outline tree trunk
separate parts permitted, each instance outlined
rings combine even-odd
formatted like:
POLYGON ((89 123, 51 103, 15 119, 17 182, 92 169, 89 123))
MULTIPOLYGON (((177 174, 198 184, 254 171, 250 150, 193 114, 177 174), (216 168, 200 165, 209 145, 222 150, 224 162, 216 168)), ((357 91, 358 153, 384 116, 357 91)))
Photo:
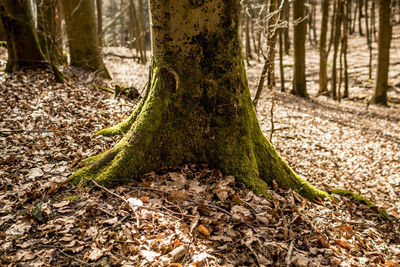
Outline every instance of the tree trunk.
POLYGON ((322 21, 320 39, 320 45, 319 49, 320 55, 320 60, 319 81, 319 93, 327 92, 327 55, 326 46, 327 32, 329 13, 329 0, 323 0, 322 7, 322 21))
MULTIPOLYGON (((120 43, 121 47, 125 47, 125 18, 124 14, 121 14, 120 19, 120 43)), ((122 10, 124 7, 124 1, 122 0, 120 0, 120 9, 122 10)))
MULTIPOLYGON (((112 38, 112 46, 117 46, 117 37, 116 24, 114 23, 109 27, 111 28, 112 38)), ((111 0, 111 4, 112 18, 116 17, 117 11, 117 9, 116 0, 111 0)))
POLYGON ((327 55, 331 54, 330 53, 334 38, 336 18, 337 8, 337 2, 336 0, 332 1, 334 2, 333 10, 333 14, 331 18, 330 37, 328 48, 327 55))
POLYGON ((139 7, 138 5, 139 11, 139 22, 138 26, 140 30, 139 40, 141 44, 141 51, 142 63, 145 64, 147 63, 147 59, 145 41, 145 36, 144 17, 144 13, 143 15, 144 9, 143 0, 139 0, 139 7))
POLYGON ((348 72, 347 52, 348 48, 348 39, 349 29, 351 25, 350 17, 351 15, 351 2, 352 1, 348 0, 346 2, 346 6, 344 19, 343 36, 343 41, 342 45, 343 47, 342 52, 343 50, 344 70, 344 87, 343 98, 348 98, 349 94, 348 72))
POLYGON ((104 135, 126 134, 118 144, 110 150, 86 161, 87 166, 70 177, 75 184, 82 179, 94 178, 97 182, 110 186, 135 179, 148 172, 164 166, 179 165, 187 163, 206 163, 212 168, 219 168, 225 175, 233 175, 257 193, 267 193, 267 184, 274 180, 283 187, 290 187, 307 197, 326 196, 324 192, 317 190, 296 175, 293 171, 277 153, 261 131, 250 97, 241 47, 238 34, 239 16, 239 0, 219 0, 203 1, 177 0, 173 1, 149 0, 151 13, 152 63, 150 70, 149 91, 130 118, 119 125, 99 132, 104 135))
POLYGON ((305 47, 306 35, 307 21, 303 18, 305 18, 304 5, 304 0, 297 0, 293 2, 293 17, 294 31, 293 35, 294 45, 294 63, 293 86, 293 90, 290 92, 293 94, 304 97, 308 97, 306 86, 305 63, 305 47))
POLYGON ((387 105, 387 97, 388 77, 390 57, 390 47, 392 31, 391 18, 390 13, 391 11, 390 6, 392 1, 386 0, 379 0, 379 18, 378 41, 378 62, 376 80, 375 91, 374 95, 370 101, 371 104, 387 105))
POLYGON ((103 36, 101 35, 102 31, 103 24, 103 20, 102 18, 103 14, 102 9, 103 11, 102 4, 102 0, 96 0, 97 18, 97 33, 99 41, 99 46, 102 47, 103 43, 103 36))
POLYGON ((44 54, 52 63, 57 64, 62 63, 62 53, 57 45, 57 41, 59 37, 57 34, 57 23, 56 19, 57 1, 55 0, 36 0, 36 4, 38 12, 37 21, 37 25, 39 41, 42 50, 44 54))
POLYGON ((332 97, 333 99, 337 99, 337 58, 340 39, 341 33, 341 27, 343 12, 343 0, 336 0, 337 4, 337 8, 335 21, 334 42, 333 44, 334 52, 332 60, 333 60, 332 69, 331 89, 332 97))
POLYGON ((366 32, 366 36, 369 53, 369 70, 368 68, 369 79, 372 79, 372 33, 370 30, 370 29, 368 21, 368 2, 369 1, 365 0, 364 7, 365 5, 365 16, 366 32))
POLYGON ((376 42, 377 39, 376 36, 375 17, 375 0, 372 0, 371 13, 371 17, 370 15, 371 21, 370 23, 371 27, 371 40, 373 35, 374 38, 374 42, 376 42))
POLYGON ((283 47, 283 32, 281 29, 279 32, 279 58, 280 76, 281 88, 281 92, 284 92, 285 90, 285 79, 284 74, 283 57, 283 52, 284 54, 283 47))
MULTIPOLYGON (((358 0, 358 4, 359 10, 358 8, 359 13, 358 18, 359 34, 362 36, 364 36, 362 29, 362 19, 363 15, 362 14, 363 4, 364 0, 358 0)), ((365 0, 367 1, 369 0, 365 0)))
POLYGON ((104 65, 100 49, 96 26, 93 1, 69 0, 62 0, 62 4, 64 15, 66 22, 69 48, 70 58, 70 65, 81 68, 85 70, 98 72, 101 77, 110 79, 111 77, 107 69, 104 65))
POLYGON ((249 66, 249 60, 253 59, 252 58, 252 54, 250 41, 250 37, 249 20, 250 20, 249 15, 247 11, 248 5, 246 5, 245 8, 244 12, 245 20, 245 51, 246 61, 248 64, 249 66))
POLYGON ((8 72, 12 72, 25 69, 48 68, 50 65, 42 51, 35 31, 33 25, 29 12, 26 7, 27 5, 26 0, 11 1, 5 0, 0 0, 0 17, 6 33, 7 35, 8 60, 6 70, 8 72))
MULTIPOLYGON (((289 26, 285 28, 284 29, 284 46, 285 54, 288 55, 289 55, 290 51, 290 43, 289 30, 289 26)), ((289 1, 285 1, 284 4, 284 19, 289 25, 290 13, 290 5, 289 1)))

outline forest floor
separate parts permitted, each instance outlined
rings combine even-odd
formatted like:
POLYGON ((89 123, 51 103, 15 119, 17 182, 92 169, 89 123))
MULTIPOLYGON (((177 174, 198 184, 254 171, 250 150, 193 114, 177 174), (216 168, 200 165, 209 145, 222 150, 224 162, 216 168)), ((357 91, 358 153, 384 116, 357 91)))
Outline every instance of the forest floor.
MULTIPOLYGON (((349 54, 350 98, 339 103, 324 96, 316 96, 318 76, 318 56, 315 49, 308 47, 307 66, 307 81, 311 99, 302 99, 285 92, 274 91, 274 131, 272 141, 280 153, 296 171, 313 184, 328 191, 335 188, 348 189, 367 197, 390 214, 386 219, 379 214, 377 208, 368 208, 363 201, 356 201, 347 195, 316 203, 305 200, 295 192, 274 187, 270 189, 271 199, 260 198, 217 170, 211 170, 204 166, 187 165, 160 169, 143 177, 137 182, 109 190, 95 186, 86 188, 70 186, 66 180, 82 159, 111 147, 119 138, 96 137, 94 133, 98 130, 118 123, 131 113, 138 101, 112 95, 92 86, 93 76, 67 67, 63 71, 72 78, 63 85, 55 83, 52 75, 46 72, 32 72, 9 74, 0 71, 0 148, 0 191, 0 264, 12 266, 86 266, 106 265, 141 266, 221 266, 274 266, 279 265, 310 266, 400 266, 400 124, 400 93, 394 89, 389 92, 390 107, 365 106, 373 90, 373 81, 368 79, 368 51, 361 49, 362 38, 354 37, 349 54)), ((119 84, 136 87, 141 94, 147 78, 147 66, 139 65, 132 60, 109 56, 106 62, 115 80, 104 85, 119 84)), ((271 93, 264 92, 256 109, 263 132, 269 137, 271 129, 271 93)), ((394 36, 390 80, 391 85, 400 84, 400 45, 398 36, 394 36)), ((263 63, 252 60, 248 73, 250 87, 254 89, 263 63)), ((290 88, 291 56, 285 56, 287 88, 290 88)), ((114 53, 126 53, 125 49, 109 49, 114 53)))

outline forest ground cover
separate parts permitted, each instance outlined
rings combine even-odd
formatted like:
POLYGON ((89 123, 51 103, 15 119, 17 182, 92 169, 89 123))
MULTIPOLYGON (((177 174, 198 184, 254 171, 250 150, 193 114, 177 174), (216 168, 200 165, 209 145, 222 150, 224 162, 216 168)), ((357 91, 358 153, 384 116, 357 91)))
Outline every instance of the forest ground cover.
MULTIPOLYGON (((386 221, 373 209, 346 196, 321 203, 308 202, 295 193, 274 187, 270 191, 272 198, 268 200, 256 196, 216 170, 211 170, 204 166, 172 166, 147 175, 136 183, 111 190, 112 195, 104 189, 73 187, 65 181, 82 159, 111 147, 119 139, 93 136, 96 131, 115 124, 128 116, 137 102, 122 97, 118 98, 91 86, 94 77, 66 67, 64 71, 73 78, 64 85, 55 83, 51 74, 44 72, 33 72, 10 74, 0 72, 1 102, 0 139, 1 210, 0 221, 1 265, 95 265, 100 263, 114 265, 167 266, 172 263, 199 266, 217 266, 225 263, 236 266, 292 264, 297 266, 350 265, 360 266, 371 265, 397 266, 400 259, 399 221, 393 217, 386 221), (127 204, 115 195, 125 197, 127 204), (128 206, 134 205, 134 213, 128 206)), ((389 92, 390 108, 369 106, 367 110, 366 102, 372 93, 374 83, 367 78, 368 51, 361 49, 362 39, 355 37, 349 50, 350 82, 350 99, 337 103, 323 96, 316 97, 318 71, 318 54, 309 46, 307 58, 308 87, 312 100, 304 100, 286 93, 275 91, 273 143, 281 154, 297 172, 314 184, 326 190, 337 188, 349 189, 364 195, 396 217, 400 217, 400 112, 399 105, 400 93, 393 89, 389 92)), ((136 87, 140 93, 147 80, 147 67, 137 64, 132 60, 108 57, 106 61, 114 78, 113 83, 136 87)), ((271 126, 270 114, 271 96, 266 90, 260 100, 257 110, 262 129, 269 137, 271 126)), ((390 79, 392 86, 400 82, 397 77, 400 72, 399 36, 394 35, 390 79)), ((247 73, 251 88, 255 87, 262 63, 252 61, 247 73)), ((287 88, 290 88, 291 57, 285 56, 287 88)), ((109 48, 116 53, 127 53, 122 50, 109 48)))

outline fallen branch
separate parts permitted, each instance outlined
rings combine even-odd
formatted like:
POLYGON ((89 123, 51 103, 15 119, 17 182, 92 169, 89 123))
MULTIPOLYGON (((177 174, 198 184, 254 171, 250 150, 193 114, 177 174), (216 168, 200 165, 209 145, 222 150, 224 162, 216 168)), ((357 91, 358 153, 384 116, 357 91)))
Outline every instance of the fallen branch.
POLYGON ((136 56, 132 56, 120 55, 110 52, 108 52, 104 55, 106 56, 110 56, 117 57, 125 59, 134 59, 139 61, 140 59, 140 57, 136 56))

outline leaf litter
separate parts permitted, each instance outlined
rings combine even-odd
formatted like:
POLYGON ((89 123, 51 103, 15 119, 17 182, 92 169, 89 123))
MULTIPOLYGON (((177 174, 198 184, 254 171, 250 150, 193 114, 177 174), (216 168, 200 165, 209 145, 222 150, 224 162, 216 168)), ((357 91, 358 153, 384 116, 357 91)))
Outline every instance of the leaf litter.
MULTIPOLYGON (((368 208, 363 202, 356 202, 345 196, 317 203, 309 202, 296 193, 273 186, 270 191, 271 199, 255 195, 230 176, 225 176, 218 170, 213 170, 204 165, 167 166, 144 176, 136 182, 108 190, 92 186, 84 188, 72 186, 65 181, 81 159, 111 147, 118 139, 93 136, 95 131, 116 124, 129 114, 136 103, 124 98, 116 98, 91 86, 84 82, 68 81, 65 85, 56 84, 48 72, 32 72, 9 74, 1 72, 1 103, 0 140, 2 151, 0 158, 1 189, 0 204, 0 261, 2 265, 55 266, 59 265, 82 266, 269 266, 283 265, 304 266, 363 266, 367 265, 398 266, 400 258, 400 222, 395 218, 383 219, 375 209, 368 208)), ((136 67, 137 73, 145 73, 144 67, 117 59, 110 59, 108 63, 115 74, 119 64, 130 64, 129 73, 136 67)), ((303 153, 288 152, 287 158, 298 169, 304 154, 310 153, 304 148, 303 153)), ((277 135, 278 148, 283 149, 284 137, 277 135)), ((88 80, 86 74, 71 70, 83 81, 88 80)), ((137 87, 143 86, 143 79, 136 79, 137 84, 126 84, 137 87)), ((308 169, 314 166, 305 164, 308 169)))

